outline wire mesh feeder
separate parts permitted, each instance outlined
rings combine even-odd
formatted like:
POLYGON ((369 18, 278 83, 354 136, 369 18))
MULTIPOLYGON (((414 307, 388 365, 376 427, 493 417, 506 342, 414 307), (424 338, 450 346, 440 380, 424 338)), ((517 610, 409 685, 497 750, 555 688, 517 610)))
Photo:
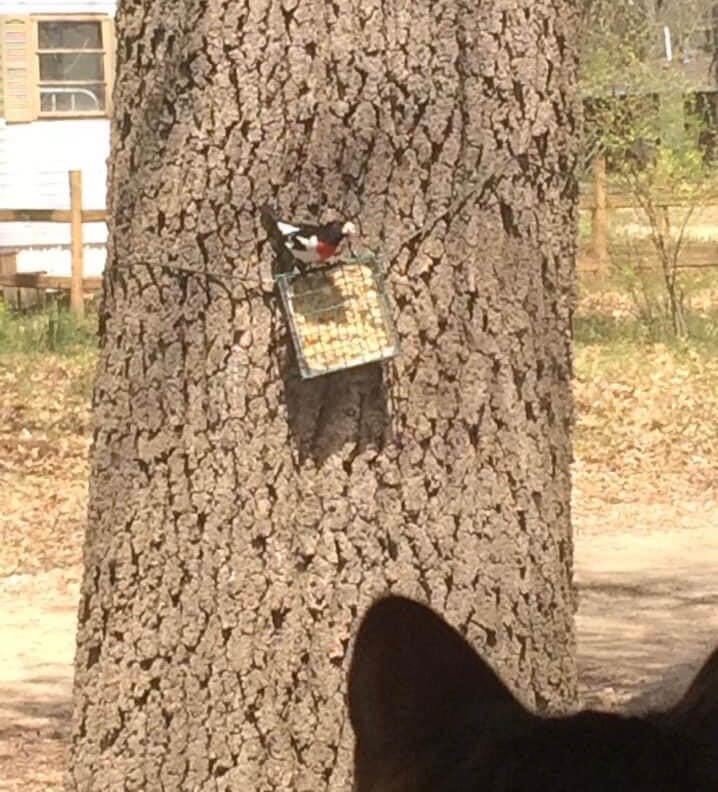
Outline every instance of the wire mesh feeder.
POLYGON ((324 269, 303 274, 283 273, 275 276, 284 303, 302 377, 310 378, 392 357, 399 353, 399 341, 390 311, 386 284, 377 258, 373 255, 364 255, 324 269))

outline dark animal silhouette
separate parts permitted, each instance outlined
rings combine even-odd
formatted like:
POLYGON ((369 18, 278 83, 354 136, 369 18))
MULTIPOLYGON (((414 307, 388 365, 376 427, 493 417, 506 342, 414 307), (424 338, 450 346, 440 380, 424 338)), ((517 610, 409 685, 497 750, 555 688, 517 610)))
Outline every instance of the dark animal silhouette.
POLYGON ((405 598, 390 596, 373 603, 359 629, 350 670, 349 687, 350 718, 355 734, 355 792, 718 792, 718 650, 714 651, 681 700, 672 710, 639 718, 589 711, 566 717, 539 717, 526 710, 463 637, 429 608, 405 598))

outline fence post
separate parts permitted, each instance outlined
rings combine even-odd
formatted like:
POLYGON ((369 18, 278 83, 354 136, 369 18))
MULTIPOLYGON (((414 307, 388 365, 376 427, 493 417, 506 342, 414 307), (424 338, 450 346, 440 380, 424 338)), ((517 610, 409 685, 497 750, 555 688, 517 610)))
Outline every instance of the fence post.
POLYGON ((71 251, 72 259, 70 301, 71 310, 76 317, 80 318, 84 317, 84 294, 83 290, 84 264, 82 217, 82 175, 80 170, 69 171, 71 215, 71 251))
POLYGON ((593 182, 593 199, 594 206, 592 214, 592 250, 600 266, 608 263, 608 221, 606 199, 607 187, 605 158, 601 156, 595 156, 592 162, 593 182))

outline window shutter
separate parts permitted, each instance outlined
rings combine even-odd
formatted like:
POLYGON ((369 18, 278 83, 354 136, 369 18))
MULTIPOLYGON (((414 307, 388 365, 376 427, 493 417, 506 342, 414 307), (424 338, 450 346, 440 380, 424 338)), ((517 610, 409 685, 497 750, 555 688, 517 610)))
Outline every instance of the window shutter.
POLYGON ((4 103, 4 116, 7 122, 28 122, 33 120, 34 113, 33 78, 32 25, 30 17, 2 16, 0 20, 0 46, 2 66, 2 83, 4 103))
POLYGON ((102 32, 103 46, 105 50, 105 57, 104 62, 106 89, 106 115, 112 116, 112 97, 114 85, 115 53, 116 42, 115 42, 114 19, 107 18, 102 21, 102 32))

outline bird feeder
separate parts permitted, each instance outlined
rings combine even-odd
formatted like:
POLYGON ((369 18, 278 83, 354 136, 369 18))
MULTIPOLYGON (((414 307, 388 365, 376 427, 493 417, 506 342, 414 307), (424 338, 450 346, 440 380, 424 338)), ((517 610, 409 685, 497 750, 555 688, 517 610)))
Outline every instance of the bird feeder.
POLYGON ((373 255, 365 255, 329 267, 300 274, 296 272, 278 274, 276 278, 285 309, 291 334, 295 348, 301 376, 306 379, 393 357, 399 353, 399 341, 391 316, 386 285, 377 258, 373 255))

